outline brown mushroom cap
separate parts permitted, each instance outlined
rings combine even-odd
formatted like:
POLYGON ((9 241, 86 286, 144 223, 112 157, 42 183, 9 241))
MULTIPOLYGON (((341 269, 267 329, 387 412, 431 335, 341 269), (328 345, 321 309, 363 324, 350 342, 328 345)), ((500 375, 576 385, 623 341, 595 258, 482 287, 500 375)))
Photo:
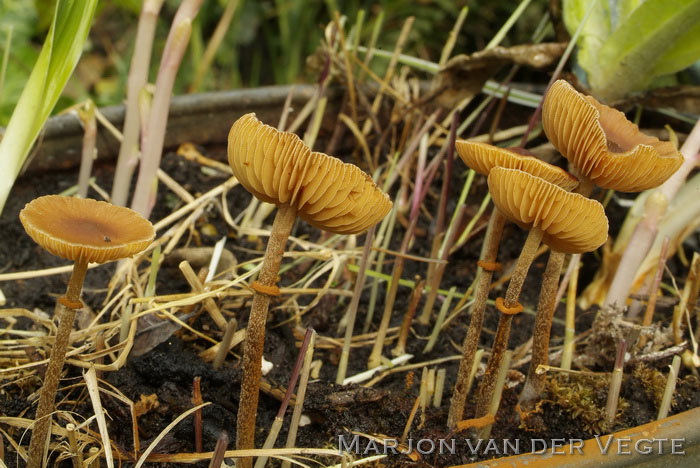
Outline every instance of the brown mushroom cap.
POLYGON ((455 147, 458 153, 466 165, 480 174, 487 175, 495 167, 503 167, 521 170, 546 180, 563 188, 568 191, 573 190, 580 181, 564 170, 540 160, 524 151, 518 152, 512 149, 506 149, 483 143, 461 140, 456 140, 455 147))
POLYGON ((542 118, 545 133, 554 146, 577 168, 581 175, 601 187, 626 192, 637 192, 656 187, 668 179, 682 164, 683 157, 673 144, 642 133, 637 126, 628 120, 623 113, 600 103, 591 96, 582 96, 565 80, 558 80, 553 84, 545 97, 542 118))
POLYGON ((287 204, 296 208, 299 216, 310 224, 324 230, 342 234, 354 234, 362 232, 378 222, 390 211, 392 203, 387 195, 380 190, 371 177, 355 166, 323 153, 313 152, 293 133, 279 131, 259 121, 254 114, 247 114, 238 119, 231 128, 228 141, 228 159, 234 174, 246 189, 261 200, 278 205, 287 204))
POLYGON ((575 193, 568 192, 545 180, 520 170, 497 167, 490 171, 488 178, 488 186, 495 205, 509 219, 525 229, 536 227, 544 232, 542 241, 555 250, 566 253, 582 253, 595 250, 605 242, 608 236, 608 222, 602 205, 598 202, 575 193))
POLYGON ((45 249, 54 255, 74 261, 83 261, 101 263, 129 257, 145 249, 154 238, 155 232, 151 223, 133 210, 101 201, 54 195, 38 197, 27 204, 19 213, 20 220, 29 236, 45 249))

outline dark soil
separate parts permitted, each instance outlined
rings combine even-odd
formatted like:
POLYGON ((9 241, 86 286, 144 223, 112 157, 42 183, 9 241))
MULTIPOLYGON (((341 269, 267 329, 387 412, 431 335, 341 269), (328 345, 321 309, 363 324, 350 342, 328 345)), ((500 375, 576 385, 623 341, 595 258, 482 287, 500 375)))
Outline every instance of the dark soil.
MULTIPOLYGON (((143 356, 132 357, 120 371, 104 374, 105 380, 134 402, 154 394, 159 405, 139 417, 139 438, 143 449, 177 416, 192 407, 193 380, 199 376, 204 401, 212 403, 202 410, 203 450, 212 451, 221 432, 227 431, 233 448, 240 377, 239 360, 229 358, 223 369, 215 370, 196 356, 208 344, 181 330, 143 356)), ((350 431, 400 438, 419 391, 420 370, 391 374, 369 390, 358 386, 340 387, 333 384, 340 349, 317 348, 314 358, 323 362, 319 379, 310 383, 305 402, 305 412, 312 422, 299 430, 298 447, 337 447, 339 435, 351 436, 350 431)), ((603 428, 581 417, 573 417, 571 409, 558 403, 561 393, 578 384, 592 388, 588 403, 592 409, 605 407, 606 383, 598 385, 558 377, 541 407, 535 430, 521 429, 515 406, 522 384, 505 390, 492 437, 499 439, 520 439, 525 447, 531 439, 573 438, 585 439, 599 433, 644 423, 655 419, 657 408, 653 393, 636 391, 641 382, 626 368, 621 415, 613 428, 603 428)), ((0 270, 21 271, 65 265, 64 261, 44 252, 24 232, 16 216, 25 203, 38 196, 62 191, 76 182, 76 171, 32 174, 19 179, 0 221, 0 270)), ((448 466, 496 456, 491 452, 472 454, 464 439, 471 434, 450 434, 444 426, 458 364, 454 359, 440 365, 448 370, 442 408, 429 408, 426 414, 417 416, 409 436, 412 440, 457 438, 457 454, 427 455, 411 460, 407 455, 395 454, 382 462, 387 466, 448 466)), ((266 379, 272 389, 285 388, 301 342, 285 312, 276 309, 270 316, 264 356, 276 365, 266 379)), ((57 296, 64 292, 68 274, 1 283, 8 307, 37 308, 51 314, 57 296)), ((35 394, 41 383, 37 376, 21 382, 0 381, 0 412, 3 416, 32 418, 35 408, 35 394)), ((130 414, 122 402, 103 394, 102 401, 108 416, 110 438, 124 459, 122 466, 132 466, 133 442, 130 414)), ((407 345, 415 363, 457 354, 468 324, 466 311, 442 333, 432 353, 423 354, 424 341, 412 336, 407 345)), ((473 281, 484 225, 477 224, 478 234, 451 259, 441 287, 457 286, 462 290, 473 281)), ((169 152, 164 158, 163 169, 192 193, 203 193, 224 180, 204 174, 195 164, 169 152)), ((347 303, 340 304, 336 297, 328 297, 304 317, 300 327, 313 326, 321 335, 336 336, 335 330, 347 303)), ((183 420, 159 445, 154 453, 195 452, 193 418, 183 420)), ((96 308, 102 303, 113 266, 108 264, 88 272, 84 301, 96 308)), ((280 404, 278 393, 267 390, 260 398, 256 444, 261 445, 280 404)), ((684 372, 679 383, 673 413, 700 406, 698 379, 684 372)), ((176 265, 165 264, 158 275, 157 294, 190 291, 176 265)), ((217 210, 211 210, 196 222, 198 227, 209 224, 217 230, 215 237, 201 233, 191 244, 211 246, 224 233, 232 234, 217 210)), ((522 245, 526 235, 514 226, 508 226, 499 255, 507 271, 522 245)), ((94 413, 84 392, 73 389, 58 395, 57 401, 68 400, 60 407, 86 418, 94 413)), ((546 262, 546 255, 537 259, 526 282, 521 302, 532 308, 537 304, 538 282, 546 262)), ((530 339, 533 316, 524 312, 514 318, 510 343, 511 350, 530 339)), ((240 261, 258 254, 263 246, 242 237, 229 243, 240 261)), ((411 254, 428 256, 431 225, 424 218, 411 254)), ((178 206, 166 188, 161 188, 153 219, 159 219, 178 206)), ((370 348, 354 348, 347 375, 363 372, 370 348)), ((481 345, 488 350, 498 321, 497 311, 488 309, 481 345)), ((246 206, 251 196, 238 186, 229 196, 230 212, 237 213, 246 206)), ((94 168, 99 186, 111 187, 112 163, 103 163, 94 168)), ((588 330, 595 316, 595 311, 577 311, 577 330, 588 330)), ((403 278, 425 275, 425 264, 407 260, 403 278)), ((593 255, 584 259, 581 286, 592 277, 598 262, 593 255)), ((487 189, 482 177, 477 177, 469 201, 477 204, 487 189)), ((190 319, 195 328, 216 328, 198 309, 190 319)), ((244 325, 248 307, 239 303, 221 304, 224 310, 238 309, 239 327, 244 325)), ((410 290, 401 287, 394 310, 405 311, 410 290)), ((15 450, 5 442, 5 460, 9 467, 18 466, 15 450)), ((454 170, 451 199, 455 201, 462 183, 460 170, 454 170)), ((553 345, 560 345, 564 327, 558 321, 553 328, 553 345)), ((65 377, 73 382, 81 381, 81 370, 68 366, 65 377)), ((206 155, 225 161, 224 148, 209 148, 206 155)), ((363 323, 369 294, 362 297, 357 324, 363 323)), ((297 235, 308 233, 313 238, 317 236, 304 222, 296 224, 297 235)), ((650 364, 666 373, 670 358, 650 364)), ((514 383, 527 371, 527 364, 512 372, 514 383)), ((427 336, 431 329, 415 325, 416 336, 427 336)), ((1 427, 19 441, 20 432, 8 426, 1 427)), ((402 316, 396 313, 391 325, 399 325, 402 316)), ((277 440, 286 440, 286 424, 277 440)), ((469 404, 465 417, 472 417, 473 405, 469 404)), ((402 236, 398 235, 392 248, 397 249, 402 236)), ((590 371, 610 372, 610 368, 594 368, 590 371)), ((282 284, 290 284, 294 278, 283 277, 282 284)), ((428 206, 434 205, 436 199, 429 197, 428 206)), ((563 318, 563 304, 556 315, 563 318)), ((71 466, 67 460, 55 466, 71 466)), ((208 461, 192 466, 208 467, 208 461)), ((493 291, 492 298, 504 291, 493 291)), ((373 319, 377 326, 380 312, 373 319)), ((381 298, 376 309, 382 310, 381 298)), ((176 465, 150 464, 161 467, 176 465)))

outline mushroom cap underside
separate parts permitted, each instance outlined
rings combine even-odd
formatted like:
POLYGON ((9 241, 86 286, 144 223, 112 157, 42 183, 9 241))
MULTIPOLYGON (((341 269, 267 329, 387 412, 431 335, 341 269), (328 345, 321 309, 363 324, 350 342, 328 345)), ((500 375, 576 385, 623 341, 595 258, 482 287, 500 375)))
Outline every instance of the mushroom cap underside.
POLYGON ((576 168, 580 175, 588 179, 600 187, 625 192, 637 192, 656 187, 666 181, 682 164, 683 157, 673 144, 645 134, 620 111, 600 103, 594 97, 581 95, 566 81, 558 80, 551 87, 545 97, 542 114, 543 127, 548 139, 576 168))
POLYGON ((543 230, 543 242, 555 250, 567 253, 582 253, 595 250, 608 240, 608 222, 602 205, 598 202, 575 193, 568 192, 553 184, 523 171, 497 167, 490 171, 488 178, 489 189, 495 205, 506 217, 525 229, 537 228, 543 230))
POLYGON ((245 114, 234 123, 229 134, 228 147, 228 161, 235 175, 246 189, 261 200, 278 205, 290 205, 296 209, 299 216, 313 226, 332 232, 344 234, 354 234, 362 232, 378 222, 390 211, 392 203, 388 196, 375 184, 371 177, 355 166, 323 153, 311 151, 296 134, 280 131, 259 121, 254 114, 245 114))

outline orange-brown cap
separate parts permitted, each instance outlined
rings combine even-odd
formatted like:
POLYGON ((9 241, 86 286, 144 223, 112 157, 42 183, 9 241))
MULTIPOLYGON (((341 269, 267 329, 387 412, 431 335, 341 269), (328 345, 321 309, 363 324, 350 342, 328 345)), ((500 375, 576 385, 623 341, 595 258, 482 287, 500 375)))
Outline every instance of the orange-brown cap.
POLYGON ((601 187, 626 192, 637 192, 656 187, 668 179, 681 165, 683 157, 673 144, 642 133, 637 126, 628 120, 623 113, 600 103, 594 97, 581 95, 566 81, 558 80, 551 87, 545 97, 542 117, 545 133, 554 146, 575 166, 581 175, 601 187))
POLYGON ((353 234, 362 232, 378 222, 390 211, 392 203, 387 195, 379 189, 370 176, 355 166, 323 153, 313 152, 293 133, 279 131, 259 121, 254 114, 246 114, 237 120, 231 128, 228 140, 228 159, 234 174, 245 188, 261 200, 278 205, 287 204, 296 208, 300 217, 318 228, 336 233, 353 234))
POLYGON ((544 232, 543 241, 553 249, 566 253, 582 253, 592 251, 601 246, 608 238, 608 222, 602 205, 598 202, 575 193, 568 192, 545 180, 520 170, 497 167, 491 170, 488 177, 488 186, 495 205, 509 219, 525 229, 536 227, 544 232))
POLYGON ((467 166, 481 174, 486 175, 495 167, 502 167, 521 170, 546 180, 563 188, 568 191, 573 190, 579 183, 578 179, 562 169, 547 163, 522 150, 506 149, 483 143, 463 140, 456 140, 455 147, 458 153, 467 166))
POLYGON ((27 204, 19 213, 20 220, 29 236, 45 249, 54 255, 74 261, 82 261, 102 263, 129 257, 145 249, 154 238, 155 232, 151 223, 133 210, 101 201, 54 195, 38 197, 27 204))

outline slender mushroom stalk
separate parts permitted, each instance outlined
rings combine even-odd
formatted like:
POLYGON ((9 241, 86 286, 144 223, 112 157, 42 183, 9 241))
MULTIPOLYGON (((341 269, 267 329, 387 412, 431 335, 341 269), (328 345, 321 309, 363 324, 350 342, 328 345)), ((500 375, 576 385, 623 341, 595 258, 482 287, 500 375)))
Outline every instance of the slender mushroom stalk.
MULTIPOLYGON (((234 174, 245 188, 260 200, 278 205, 278 209, 258 278, 251 286, 255 292, 251 308, 244 347, 242 388, 239 402, 236 443, 239 450, 253 448, 262 357, 264 345, 266 320, 271 297, 279 295, 278 275, 287 240, 297 216, 318 228, 341 234, 358 234, 373 226, 390 211, 392 203, 368 176, 357 167, 322 153, 313 152, 294 134, 280 131, 262 123, 252 114, 246 114, 234 123, 229 134, 228 159, 234 174)), ((240 465, 247 468, 252 465, 252 458, 241 458, 240 465)))
MULTIPOLYGON (((282 205, 277 211, 261 268, 258 280, 251 285, 255 291, 246 330, 242 368, 243 374, 239 400, 238 421, 243 421, 250 417, 254 421, 256 417, 259 393, 258 384, 263 375, 261 365, 263 353, 267 315, 271 297, 279 294, 277 284, 278 275, 287 240, 296 219, 297 210, 289 205, 282 205)), ((236 441, 239 448, 243 446, 254 447, 254 431, 246 431, 246 425, 239 423, 236 441)))
POLYGON ((28 455, 27 466, 38 467, 43 466, 56 394, 69 342, 70 333, 77 309, 83 307, 80 297, 89 262, 103 263, 131 256, 145 249, 156 235, 151 223, 132 210, 91 199, 82 199, 50 195, 35 199, 26 205, 19 215, 26 232, 40 245, 51 253, 75 262, 65 295, 59 298, 59 310, 57 334, 51 351, 37 410, 28 455))
POLYGON ((546 374, 537 374, 537 367, 541 364, 548 364, 549 341, 553 316, 556 309, 556 300, 559 278, 566 254, 558 251, 551 250, 542 281, 533 331, 532 357, 524 387, 519 398, 519 403, 522 410, 529 411, 533 409, 544 388, 546 374))
POLYGON ((488 177, 489 189, 496 207, 509 219, 530 232, 514 270, 504 299, 499 297, 496 302, 501 315, 489 362, 477 396, 476 417, 484 416, 487 412, 496 381, 497 373, 507 347, 512 317, 523 310, 518 300, 527 272, 541 242, 546 243, 553 250, 565 253, 576 253, 594 250, 604 243, 607 238, 607 220, 602 206, 598 202, 567 191, 556 185, 523 171, 496 167, 491 170, 488 177))
POLYGON ((497 309, 501 312, 489 359, 487 365, 482 382, 478 389, 475 416, 480 417, 487 415, 498 376, 498 371, 501 367, 501 363, 507 350, 511 326, 513 317, 523 311, 523 307, 518 301, 527 273, 541 243, 543 235, 542 229, 534 228, 530 231, 513 270, 510 282, 504 299, 500 297, 496 299, 497 309))
MULTIPOLYGON (((469 379, 482 328, 491 281, 494 271, 501 269, 497 261, 498 250, 506 218, 499 210, 494 209, 489 220, 480 257, 478 276, 467 334, 463 343, 462 355, 448 415, 448 427, 454 428, 462 418, 466 401, 469 379)), ((493 167, 504 167, 522 170, 542 178, 569 190, 573 189, 578 184, 578 180, 563 170, 535 158, 529 153, 521 149, 505 149, 485 144, 460 140, 456 142, 456 150, 467 166, 484 175, 488 175, 493 167)))

